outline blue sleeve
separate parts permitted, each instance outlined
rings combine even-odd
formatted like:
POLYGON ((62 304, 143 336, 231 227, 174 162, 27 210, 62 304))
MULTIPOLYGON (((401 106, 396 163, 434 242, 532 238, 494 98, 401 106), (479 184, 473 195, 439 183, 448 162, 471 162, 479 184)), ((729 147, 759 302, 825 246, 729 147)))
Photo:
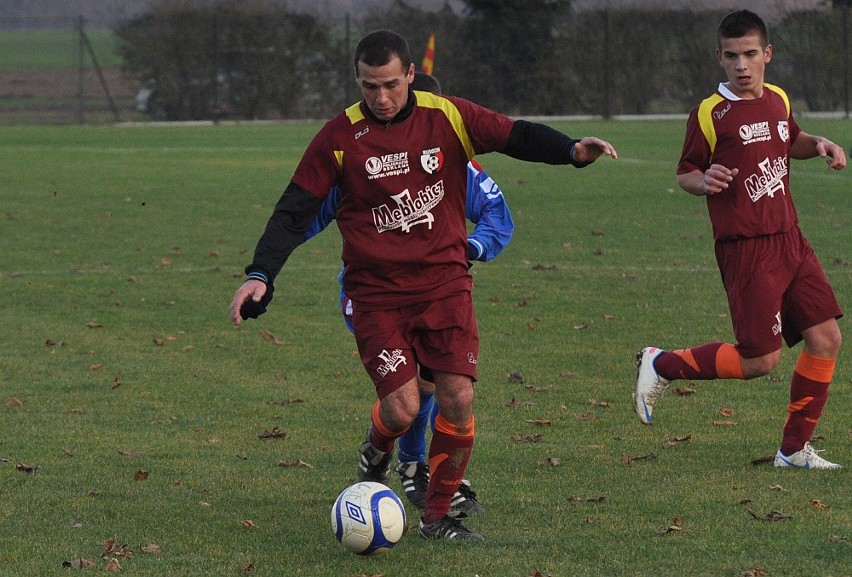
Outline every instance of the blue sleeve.
POLYGON ((475 224, 475 228, 468 236, 468 244, 478 250, 475 260, 486 262, 496 257, 510 242, 514 229, 514 223, 502 191, 487 173, 474 160, 467 165, 466 218, 475 224))
POLYGON ((324 230, 335 218, 337 209, 340 203, 340 188, 336 186, 331 188, 323 203, 319 213, 306 231, 301 243, 306 242, 324 230))

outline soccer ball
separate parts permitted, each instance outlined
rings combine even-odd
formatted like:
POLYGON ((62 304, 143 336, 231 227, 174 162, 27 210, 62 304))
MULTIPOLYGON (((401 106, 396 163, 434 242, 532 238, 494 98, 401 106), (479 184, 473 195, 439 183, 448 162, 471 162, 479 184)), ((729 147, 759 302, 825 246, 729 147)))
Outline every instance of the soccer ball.
POLYGON ((331 521, 333 530, 337 539, 346 549, 361 555, 369 555, 388 552, 401 538, 407 526, 405 509, 400 499, 389 487, 377 482, 358 482, 348 487, 339 494, 331 510, 331 521))

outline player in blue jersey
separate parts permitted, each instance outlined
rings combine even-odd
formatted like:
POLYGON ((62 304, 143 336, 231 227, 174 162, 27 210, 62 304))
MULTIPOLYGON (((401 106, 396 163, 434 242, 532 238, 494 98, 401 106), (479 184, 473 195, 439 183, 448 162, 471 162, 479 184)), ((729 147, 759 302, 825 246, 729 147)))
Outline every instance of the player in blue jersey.
MULTIPOLYGON (((476 226, 468 236, 467 256, 471 263, 475 261, 487 262, 497 256, 510 241, 514 228, 513 220, 502 191, 474 159, 467 164, 467 181, 465 217, 476 226)), ((406 496, 412 504, 421 509, 425 506, 429 472, 426 456, 426 434, 427 426, 433 430, 438 408, 434 401, 434 386, 430 369, 421 366, 418 380, 420 389, 420 409, 411 427, 398 441, 398 465, 395 470, 399 475, 406 496)), ((329 192, 317 216, 305 234, 304 242, 321 232, 334 220, 340 201, 340 190, 336 187, 329 192)), ((459 518, 484 511, 468 481, 464 479, 451 501, 451 511, 459 518)), ((346 326, 354 333, 352 321, 352 304, 343 287, 344 266, 338 277, 341 286, 340 295, 340 304, 346 326)), ((440 93, 440 86, 434 77, 417 71, 411 89, 440 93)))

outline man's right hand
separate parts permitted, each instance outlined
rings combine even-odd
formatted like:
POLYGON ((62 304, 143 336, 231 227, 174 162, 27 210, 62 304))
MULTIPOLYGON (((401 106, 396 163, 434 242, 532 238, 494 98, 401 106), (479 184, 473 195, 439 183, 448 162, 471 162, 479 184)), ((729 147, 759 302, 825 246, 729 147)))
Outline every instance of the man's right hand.
POLYGON ((249 279, 240 286, 233 297, 229 310, 230 319, 234 325, 239 326, 244 318, 255 318, 266 311, 266 305, 271 299, 272 287, 259 280, 253 279, 249 279), (243 316, 241 313, 244 306, 257 309, 257 314, 243 316), (264 299, 267 294, 267 288, 270 288, 268 298, 264 299), (256 304, 247 303, 251 301, 256 304))

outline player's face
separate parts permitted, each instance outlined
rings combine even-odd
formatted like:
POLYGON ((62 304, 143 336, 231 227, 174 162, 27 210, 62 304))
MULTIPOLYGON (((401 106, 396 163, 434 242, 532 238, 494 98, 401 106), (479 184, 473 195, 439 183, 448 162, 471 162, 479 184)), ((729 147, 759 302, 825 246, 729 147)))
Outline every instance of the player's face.
POLYGON ((395 117, 407 103, 409 84, 413 81, 415 69, 413 64, 406 70, 398 57, 394 55, 387 64, 380 66, 369 66, 361 62, 358 63, 356 81, 361 90, 362 95, 368 107, 377 118, 384 121, 388 121, 395 117))
POLYGON ((759 34, 754 33, 738 38, 730 38, 722 39, 717 50, 717 57, 729 80, 728 86, 733 93, 742 98, 747 99, 759 98, 762 94, 765 69, 766 65, 770 62, 772 54, 772 47, 769 43, 765 47, 761 46, 761 40, 759 34))

